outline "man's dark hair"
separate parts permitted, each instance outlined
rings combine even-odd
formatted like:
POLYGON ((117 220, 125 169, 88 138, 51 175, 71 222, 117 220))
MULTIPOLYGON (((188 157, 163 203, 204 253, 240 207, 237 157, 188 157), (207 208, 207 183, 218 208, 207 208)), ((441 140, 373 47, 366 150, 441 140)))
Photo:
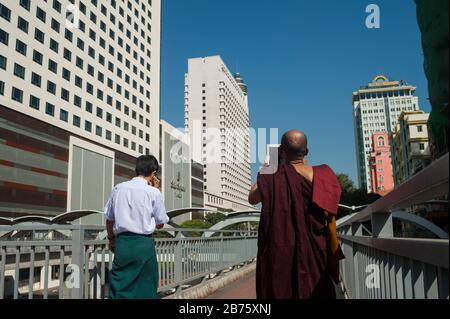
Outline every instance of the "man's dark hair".
POLYGON ((290 131, 283 135, 281 143, 281 149, 285 151, 288 157, 291 159, 304 158, 308 153, 308 143, 307 136, 303 132, 297 131, 290 131))
POLYGON ((157 159, 153 156, 149 155, 144 155, 146 156, 141 156, 137 159, 136 164, 136 176, 141 176, 148 177, 152 175, 153 173, 157 173, 159 170, 159 164, 157 159))

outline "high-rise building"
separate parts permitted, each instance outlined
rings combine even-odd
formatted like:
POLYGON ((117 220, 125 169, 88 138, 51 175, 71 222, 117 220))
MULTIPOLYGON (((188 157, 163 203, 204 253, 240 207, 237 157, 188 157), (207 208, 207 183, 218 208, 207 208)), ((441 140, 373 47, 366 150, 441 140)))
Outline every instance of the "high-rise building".
POLYGON ((202 58, 196 58, 188 60, 188 71, 185 77, 185 127, 190 136, 193 153, 201 157, 204 167, 205 195, 205 206, 208 208, 228 210, 245 210, 253 208, 248 203, 248 193, 251 186, 250 141, 248 95, 247 87, 239 74, 233 76, 219 55, 202 58))
POLYGON ((161 0, 79 1, 62 0, 36 1, 25 0, 15 1, 0 0, 0 194, 0 212, 7 215, 15 213, 52 214, 74 209, 101 208, 113 185, 134 175, 135 157, 149 153, 159 156, 160 86, 160 36, 161 0), (105 191, 100 195, 98 186, 105 191))
POLYGON ((388 133, 384 132, 378 132, 373 134, 372 139, 372 150, 370 163, 372 188, 373 192, 382 196, 387 194, 394 189, 393 169, 392 164, 391 153, 391 149, 389 141, 389 137, 388 133))
MULTIPOLYGON (((190 150, 190 143, 188 135, 165 121, 161 120, 161 172, 162 190, 165 206, 168 211, 193 208, 204 208, 204 202, 203 166, 199 162, 200 160, 192 158, 190 150)), ((199 214, 188 212, 185 214, 173 218, 173 222, 180 225, 187 220, 195 219, 199 214)))
POLYGON ((369 193, 373 192, 370 169, 370 160, 372 149, 371 140, 374 133, 379 132, 385 132, 389 133, 393 131, 401 113, 405 111, 414 111, 419 109, 419 103, 418 98, 415 94, 417 88, 407 84, 402 81, 390 81, 386 76, 377 76, 368 85, 361 87, 358 91, 353 93, 353 112, 355 136, 356 154, 358 173, 359 185, 362 189, 366 189, 369 193))
POLYGON ((429 114, 422 111, 416 111, 412 112, 406 112, 402 113, 399 119, 395 130, 391 135, 391 140, 393 157, 394 177, 396 186, 400 185, 408 179, 430 164, 432 159, 431 156, 428 125, 429 114))

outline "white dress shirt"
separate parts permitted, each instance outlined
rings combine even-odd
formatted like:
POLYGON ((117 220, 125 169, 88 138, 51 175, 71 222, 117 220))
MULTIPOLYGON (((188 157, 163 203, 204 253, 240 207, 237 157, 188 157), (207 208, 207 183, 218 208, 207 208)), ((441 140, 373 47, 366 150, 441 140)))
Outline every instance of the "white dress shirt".
POLYGON ((114 227, 113 229, 115 236, 125 232, 129 232, 142 235, 150 235, 154 233, 157 225, 167 224, 169 220, 163 201, 161 192, 157 189, 149 185, 145 179, 137 177, 130 181, 119 184, 114 189, 105 207, 105 216, 108 221, 114 221, 114 227))

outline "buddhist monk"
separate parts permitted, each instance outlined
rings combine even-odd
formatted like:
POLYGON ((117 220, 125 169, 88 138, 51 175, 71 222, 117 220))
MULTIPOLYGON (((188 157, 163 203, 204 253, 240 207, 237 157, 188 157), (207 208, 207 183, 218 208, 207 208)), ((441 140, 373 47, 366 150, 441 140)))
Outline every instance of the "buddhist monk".
POLYGON ((249 201, 252 205, 263 203, 259 230, 256 285, 258 299, 336 299, 335 286, 339 280, 339 260, 344 257, 338 243, 336 233, 336 216, 341 193, 341 188, 336 175, 328 165, 313 167, 309 166, 306 161, 308 150, 307 136, 301 131, 293 130, 286 133, 282 139, 277 167, 264 167, 259 174, 257 184, 250 190, 249 201))

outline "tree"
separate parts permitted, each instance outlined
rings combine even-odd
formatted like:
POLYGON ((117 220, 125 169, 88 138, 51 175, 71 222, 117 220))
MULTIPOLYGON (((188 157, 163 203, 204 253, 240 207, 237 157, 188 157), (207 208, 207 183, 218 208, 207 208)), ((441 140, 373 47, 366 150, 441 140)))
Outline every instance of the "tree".
MULTIPOLYGON (((357 206, 370 205, 382 197, 378 194, 372 193, 367 193, 367 191, 363 189, 356 189, 353 182, 347 174, 338 174, 337 176, 340 184, 342 188, 342 194, 341 198, 340 203, 347 206, 357 206)), ((339 210, 339 217, 343 217, 351 213, 347 210, 339 210)))
POLYGON ((340 173, 342 174, 337 174, 337 179, 338 177, 339 182, 344 193, 350 193, 354 191, 355 190, 354 183, 347 174, 344 174, 340 173))
POLYGON ((205 220, 207 222, 212 225, 216 225, 216 224, 225 220, 226 218, 226 216, 224 214, 220 213, 210 213, 206 215, 205 220))
MULTIPOLYGON (((208 229, 212 227, 212 225, 206 221, 202 220, 189 220, 184 222, 181 226, 181 228, 190 229, 208 229)), ((200 237, 202 236, 202 232, 198 231, 199 232, 193 231, 195 232, 189 232, 185 233, 185 236, 190 237, 200 237)))

